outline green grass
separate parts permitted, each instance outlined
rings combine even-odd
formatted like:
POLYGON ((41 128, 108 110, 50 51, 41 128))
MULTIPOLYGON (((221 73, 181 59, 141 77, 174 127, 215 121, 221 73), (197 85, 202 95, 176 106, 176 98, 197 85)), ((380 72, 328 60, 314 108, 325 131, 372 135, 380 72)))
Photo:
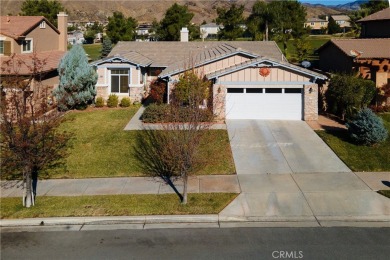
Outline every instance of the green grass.
POLYGON ((390 190, 382 190, 378 191, 378 193, 388 198, 390 198, 390 190))
POLYGON ((204 193, 202 194, 188 194, 188 203, 182 206, 176 194, 166 194, 154 195, 150 194, 136 195, 120 195, 98 196, 60 197, 38 197, 35 206, 27 209, 23 207, 20 198, 1 198, 1 206, 0 219, 7 219, 29 218, 46 217, 65 217, 88 216, 120 216, 153 215, 210 214, 217 214, 233 200, 238 195, 233 193, 204 193))
MULTIPOLYGON (((129 108, 113 109, 97 109, 89 111, 79 111, 71 112, 65 116, 69 120, 61 125, 61 128, 74 133, 69 157, 66 160, 66 168, 59 168, 48 171, 50 178, 81 178, 135 176, 143 176, 140 167, 137 166, 138 162, 135 157, 134 150, 137 131, 125 131, 123 130, 126 125, 139 108, 138 106, 133 106, 129 108)), ((223 130, 210 130, 202 145, 201 156, 200 160, 209 159, 202 169, 196 172, 196 174, 233 174, 235 170, 230 147, 227 131, 223 130)))
POLYGON ((82 45, 85 51, 89 56, 89 58, 93 61, 100 59, 102 44, 100 43, 97 43, 93 44, 86 44, 82 45))
MULTIPOLYGON (((373 146, 363 146, 354 144, 350 139, 347 130, 341 131, 317 131, 317 133, 346 164, 352 171, 390 171, 390 137, 383 143, 373 146)), ((390 113, 381 115, 387 129, 390 133, 390 113)))

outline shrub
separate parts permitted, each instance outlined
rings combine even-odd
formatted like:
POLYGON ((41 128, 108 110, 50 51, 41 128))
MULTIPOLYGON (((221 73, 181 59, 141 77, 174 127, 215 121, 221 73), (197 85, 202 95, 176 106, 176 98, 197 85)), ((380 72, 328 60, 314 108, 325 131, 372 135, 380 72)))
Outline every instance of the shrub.
POLYGON ((351 137, 355 142, 360 144, 367 145, 371 145, 385 141, 388 135, 388 132, 383 123, 382 119, 377 116, 371 109, 365 108, 358 113, 354 120, 346 124, 351 137))
POLYGON ((104 99, 101 97, 97 97, 95 103, 95 107, 102 108, 100 107, 104 107, 104 99))
POLYGON ((131 105, 130 98, 126 97, 125 97, 121 99, 120 106, 123 107, 129 107, 131 105))
POLYGON ((158 104, 162 104, 163 102, 166 86, 166 84, 165 83, 161 81, 155 80, 150 85, 150 97, 151 101, 156 103, 158 104))
POLYGON ((347 118, 351 118, 360 110, 368 106, 374 98, 376 91, 375 83, 370 80, 360 79, 362 78, 357 78, 351 75, 335 75, 330 79, 329 87, 325 94, 328 107, 328 111, 335 114, 339 116, 343 119, 347 118))
POLYGON ((107 106, 110 107, 117 107, 119 102, 118 97, 118 96, 114 94, 110 94, 108 99, 107 102, 107 106))
POLYGON ((155 104, 153 103, 146 107, 144 113, 143 111, 142 119, 144 123, 154 123, 165 122, 167 117, 168 117, 170 108, 168 104, 155 104))

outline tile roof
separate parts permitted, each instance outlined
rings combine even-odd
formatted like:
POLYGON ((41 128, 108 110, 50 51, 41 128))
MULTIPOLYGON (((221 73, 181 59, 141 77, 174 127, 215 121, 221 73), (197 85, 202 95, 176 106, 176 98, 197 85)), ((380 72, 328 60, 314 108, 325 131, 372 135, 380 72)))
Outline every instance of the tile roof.
POLYGON ((332 19, 334 19, 336 21, 350 21, 350 17, 346 15, 331 15, 332 19))
POLYGON ((221 44, 204 50, 197 53, 193 56, 183 60, 178 61, 172 64, 162 71, 162 73, 158 76, 163 77, 168 76, 177 72, 183 71, 186 66, 198 66, 212 60, 222 58, 233 55, 240 52, 241 53, 246 54, 253 58, 259 56, 246 51, 245 51, 240 48, 235 47, 226 43, 221 44))
POLYGON ((45 17, 41 16, 1 16, 0 27, 0 33, 14 39, 17 39, 24 36, 40 23, 43 20, 59 34, 59 30, 53 26, 45 17))
POLYGON ((390 58, 390 38, 379 38, 377 39, 332 39, 320 48, 319 47, 319 52, 331 43, 338 47, 339 49, 343 51, 346 55, 351 56, 351 51, 357 51, 362 53, 358 58, 362 59, 367 58, 390 58))
POLYGON ((390 7, 372 14, 357 21, 358 22, 374 21, 377 20, 389 20, 390 18, 390 7))
POLYGON ((122 56, 130 52, 136 52, 141 55, 152 61, 151 67, 167 67, 180 61, 182 62, 201 53, 208 56, 217 55, 217 53, 213 54, 215 52, 221 51, 225 48, 240 48, 254 54, 266 56, 279 60, 283 60, 285 58, 275 42, 269 41, 268 42, 262 41, 235 41, 227 42, 217 41, 195 42, 167 42, 163 41, 159 42, 137 42, 129 41, 127 42, 119 42, 110 53, 108 57, 112 57, 116 55, 122 56), (213 48, 226 44, 225 47, 213 48), (208 53, 204 51, 209 49, 213 49, 208 53))
POLYGON ((12 56, 0 56, 0 63, 2 70, 0 71, 0 75, 18 74, 19 75, 27 75, 32 74, 28 66, 32 66, 34 60, 34 55, 36 55, 36 58, 41 61, 45 60, 46 62, 40 71, 45 72, 56 70, 62 57, 67 53, 63 51, 44 51, 46 52, 41 52, 26 54, 21 54, 15 55, 14 60, 14 64, 9 66, 9 70, 7 69, 6 62, 12 59, 12 56), (23 62, 21 64, 17 64, 19 60, 23 62))
POLYGON ((236 71, 252 66, 256 65, 263 62, 268 62, 274 64, 274 66, 279 66, 291 69, 302 73, 308 75, 325 80, 328 78, 324 75, 304 68, 288 63, 288 62, 271 59, 267 57, 259 57, 254 59, 248 60, 239 64, 238 64, 210 73, 206 75, 209 80, 218 76, 225 75, 230 73, 236 71))
POLYGON ((312 17, 314 18, 309 18, 305 21, 308 22, 328 22, 328 21, 323 19, 317 18, 312 17))

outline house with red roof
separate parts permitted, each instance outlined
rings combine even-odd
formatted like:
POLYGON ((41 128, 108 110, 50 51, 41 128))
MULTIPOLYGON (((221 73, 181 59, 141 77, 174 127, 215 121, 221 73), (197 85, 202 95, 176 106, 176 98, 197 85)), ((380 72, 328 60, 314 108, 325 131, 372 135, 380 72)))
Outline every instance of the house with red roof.
POLYGON ((41 80, 44 84, 52 86, 58 83, 58 77, 57 68, 61 59, 67 51, 67 14, 60 12, 58 15, 58 29, 43 16, 1 16, 0 37, 0 60, 1 68, 0 75, 3 77, 7 75, 19 75, 24 76, 31 75, 31 67, 36 60, 44 61, 39 70, 43 73, 41 80), (15 61, 24 61, 21 63, 12 62, 14 64, 9 63, 11 59, 15 61))

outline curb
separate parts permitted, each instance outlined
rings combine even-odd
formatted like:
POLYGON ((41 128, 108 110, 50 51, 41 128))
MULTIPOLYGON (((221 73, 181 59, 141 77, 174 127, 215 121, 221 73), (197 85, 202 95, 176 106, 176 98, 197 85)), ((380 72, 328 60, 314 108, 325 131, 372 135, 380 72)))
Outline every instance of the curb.
POLYGON ((249 227, 390 227, 390 220, 389 216, 363 216, 332 217, 328 216, 324 217, 250 217, 220 216, 216 214, 208 215, 161 215, 139 216, 98 217, 65 217, 43 218, 13 219, 4 219, 0 220, 1 231, 10 232, 33 231, 71 231, 94 230, 131 229, 142 229, 175 228, 226 228, 249 227))

